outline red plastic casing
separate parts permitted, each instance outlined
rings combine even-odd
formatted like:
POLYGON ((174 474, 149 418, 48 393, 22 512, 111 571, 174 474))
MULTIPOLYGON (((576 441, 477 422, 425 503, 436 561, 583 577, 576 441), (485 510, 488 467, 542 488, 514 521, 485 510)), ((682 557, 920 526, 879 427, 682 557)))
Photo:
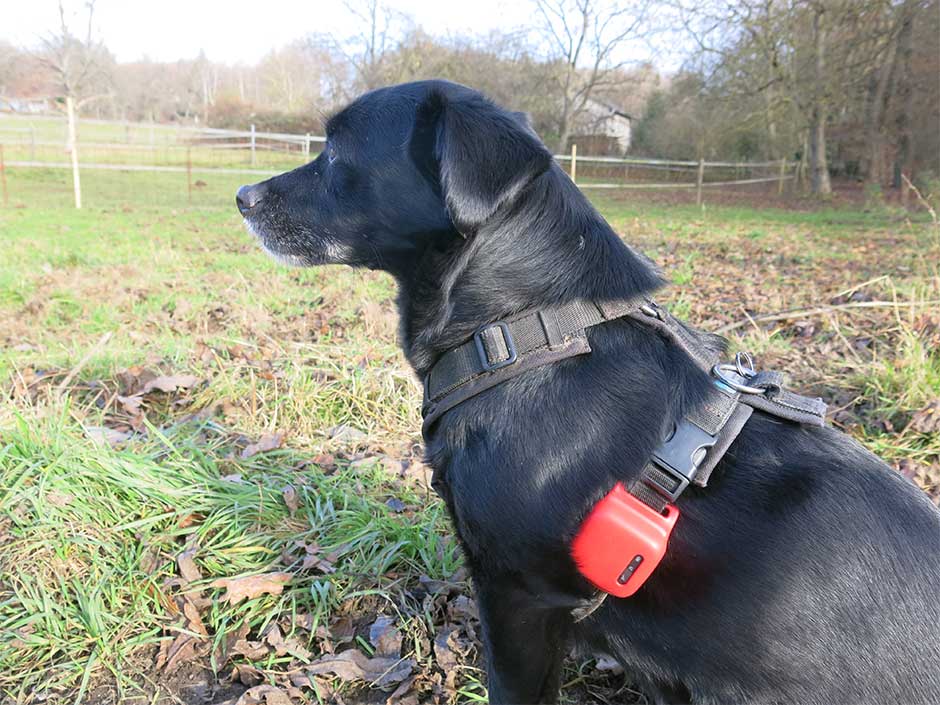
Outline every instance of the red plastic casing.
POLYGON ((599 589, 617 597, 627 597, 635 593, 655 570, 665 553, 671 532, 679 516, 679 510, 672 504, 667 505, 666 514, 660 514, 627 492, 619 482, 604 498, 597 503, 582 524, 572 544, 572 555, 581 573, 599 589), (622 583, 618 581, 636 556, 642 556, 642 560, 631 575, 622 583))

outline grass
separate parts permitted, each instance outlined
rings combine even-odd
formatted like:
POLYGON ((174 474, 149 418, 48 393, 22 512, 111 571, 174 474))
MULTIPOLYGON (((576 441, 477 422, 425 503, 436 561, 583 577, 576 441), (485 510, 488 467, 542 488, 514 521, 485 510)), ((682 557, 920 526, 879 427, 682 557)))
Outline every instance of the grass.
MULTIPOLYGON (((192 637, 193 662, 227 675, 235 666, 253 669, 251 677, 283 688, 306 660, 264 645, 273 625, 317 658, 345 635, 364 653, 371 656, 370 626, 380 612, 391 616, 403 638, 401 655, 415 661, 415 688, 454 701, 482 701, 486 694, 473 618, 459 616, 468 588, 442 506, 429 491, 418 445, 420 391, 395 344, 394 286, 385 275, 341 269, 285 270, 263 257, 242 229, 230 199, 239 177, 213 176, 190 199, 176 174, 86 173, 86 210, 71 210, 64 171, 9 169, 10 207, 0 211, 0 616, 0 690, 16 702, 147 702, 182 696, 181 680, 153 666, 161 650, 192 637), (276 571, 291 573, 284 590, 231 605, 213 580, 276 571), (452 680, 437 643, 443 629, 455 626, 460 646, 452 680), (153 375, 192 375, 196 380, 167 392, 137 393, 153 375), (226 657, 228 643, 241 633, 262 655, 226 657), (250 444, 271 437, 280 439, 269 452, 249 453, 250 444), (191 558, 199 577, 182 569, 184 555, 191 558)), ((937 244, 924 223, 838 209, 799 212, 738 206, 658 205, 604 195, 596 204, 626 239, 660 263, 677 285, 661 296, 673 311, 710 330, 759 314, 864 299, 893 302, 885 308, 846 309, 733 331, 732 347, 753 349, 764 366, 786 369, 801 389, 819 392, 832 404, 834 420, 935 494, 940 488, 940 434, 918 431, 910 422, 940 396, 940 307, 926 303, 940 299, 937 244)), ((571 662, 564 696, 568 702, 640 697, 587 661, 571 662)), ((320 678, 317 698, 339 687, 349 703, 374 699, 364 685, 320 678)))

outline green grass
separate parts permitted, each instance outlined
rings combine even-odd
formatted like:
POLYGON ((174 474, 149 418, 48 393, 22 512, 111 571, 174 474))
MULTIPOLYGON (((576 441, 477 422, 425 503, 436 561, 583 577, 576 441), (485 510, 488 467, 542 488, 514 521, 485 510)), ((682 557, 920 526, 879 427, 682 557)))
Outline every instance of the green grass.
MULTIPOLYGON (((401 478, 402 461, 418 468, 420 390, 395 343, 394 282, 383 274, 336 268, 285 270, 264 257, 244 231, 231 201, 241 177, 214 175, 190 195, 178 175, 88 171, 84 178, 86 209, 69 209, 70 185, 63 170, 9 169, 10 208, 0 209, 0 639, 0 689, 23 702, 70 702, 105 682, 129 697, 152 696, 154 651, 180 634, 180 601, 200 598, 210 666, 214 649, 246 624, 254 641, 275 622, 318 656, 324 643, 303 615, 328 626, 342 615, 363 619, 384 609, 405 633, 404 651, 430 672, 436 667, 431 645, 446 613, 447 601, 419 602, 412 593, 422 574, 437 580, 453 575, 461 563, 440 503, 415 478, 401 478), (284 592, 229 606, 211 580, 281 570, 294 575, 284 592), (146 371, 197 376, 193 388, 144 396, 139 418, 121 401, 146 371), (299 569, 297 540, 334 556, 335 574, 299 569), (284 448, 243 459, 245 445, 277 430, 285 434, 284 448), (181 585, 177 556, 190 548, 203 579, 181 585), (93 439, 103 426, 127 435, 115 448, 93 439), (289 485, 299 502, 292 512, 284 497, 289 485)), ((853 288, 892 307, 844 310, 733 330, 731 347, 752 349, 764 365, 789 371, 798 388, 821 393, 839 410, 835 421, 894 463, 914 462, 907 471, 932 492, 940 488, 940 435, 908 430, 908 420, 940 395, 940 308, 924 303, 940 299, 939 245, 923 222, 831 209, 808 212, 732 207, 661 206, 604 195, 595 202, 626 240, 658 261, 675 284, 660 297, 674 312, 710 331, 758 314, 816 307, 853 288)), ((564 696, 570 703, 590 700, 596 686, 618 690, 586 662, 572 666, 564 696)), ((478 702, 485 697, 484 676, 471 649, 450 699, 478 702)), ((268 683, 282 683, 293 659, 272 654, 256 664, 268 683)), ((371 649, 361 630, 356 643, 371 649)))

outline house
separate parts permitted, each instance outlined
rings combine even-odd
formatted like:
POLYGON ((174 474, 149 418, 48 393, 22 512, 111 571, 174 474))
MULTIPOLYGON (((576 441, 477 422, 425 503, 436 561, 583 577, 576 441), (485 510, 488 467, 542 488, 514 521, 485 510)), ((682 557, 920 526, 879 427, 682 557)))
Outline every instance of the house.
POLYGON ((0 112, 10 112, 24 114, 41 114, 48 111, 49 107, 49 100, 45 98, 25 98, 7 97, 0 95, 0 112))
POLYGON ((579 151, 584 154, 606 155, 626 154, 631 144, 632 125, 633 117, 624 111, 600 99, 592 98, 587 101, 584 109, 579 117, 570 141, 578 144, 579 151))

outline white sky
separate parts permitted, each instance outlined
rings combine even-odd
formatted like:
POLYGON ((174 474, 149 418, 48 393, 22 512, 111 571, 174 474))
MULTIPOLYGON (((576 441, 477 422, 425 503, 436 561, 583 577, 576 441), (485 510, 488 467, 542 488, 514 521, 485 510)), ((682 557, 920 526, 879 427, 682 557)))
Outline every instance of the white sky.
MULTIPOLYGON (((121 62, 148 56, 159 61, 195 57, 202 48, 212 61, 253 63, 271 49, 313 32, 334 33, 344 37, 356 30, 342 0, 97 0, 94 21, 99 36, 121 62)), ((388 4, 412 17, 416 23, 432 34, 483 34, 495 28, 507 30, 525 25, 533 19, 532 5, 524 0, 467 0, 460 2, 441 0, 391 0, 388 4)), ((39 37, 58 26, 57 0, 0 0, 0 38, 18 45, 34 45, 39 37)), ((79 12, 83 4, 80 0, 66 0, 66 8, 79 12)), ((73 32, 84 34, 79 19, 73 32)), ((76 18, 84 18, 80 11, 76 18)))

